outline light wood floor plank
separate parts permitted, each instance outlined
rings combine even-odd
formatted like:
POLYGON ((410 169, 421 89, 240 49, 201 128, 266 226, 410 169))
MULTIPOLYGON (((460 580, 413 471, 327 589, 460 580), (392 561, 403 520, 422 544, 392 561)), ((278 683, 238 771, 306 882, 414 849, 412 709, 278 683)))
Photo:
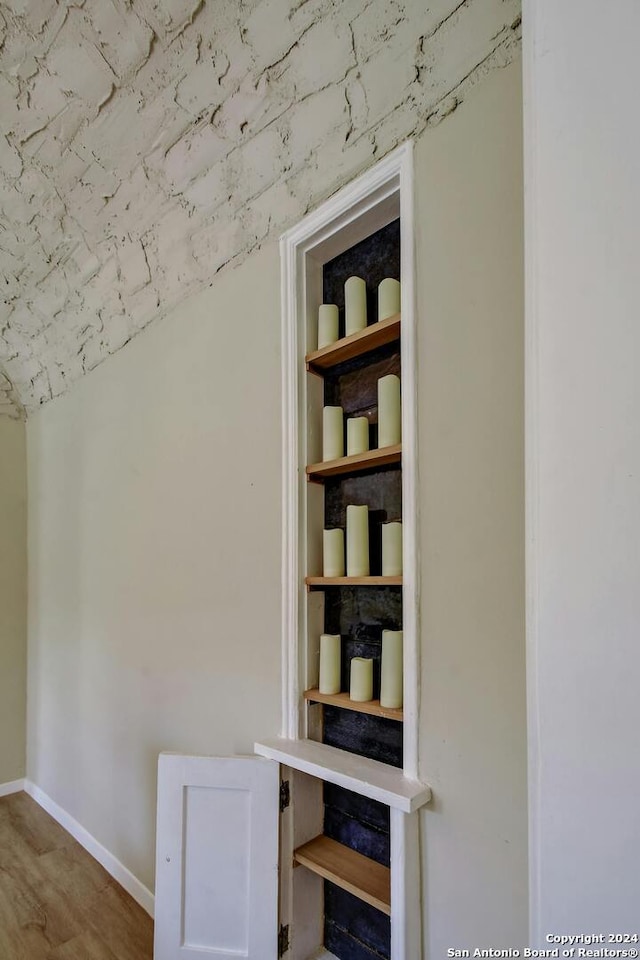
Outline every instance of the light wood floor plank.
POLYGON ((151 960, 153 951, 153 922, 142 909, 79 844, 25 793, 0 798, 0 958, 15 960, 151 960))
POLYGON ((140 960, 140 958, 152 957, 153 949, 153 925, 148 916, 149 924, 140 924, 140 915, 141 909, 123 889, 113 882, 104 892, 96 898, 89 917, 91 930, 108 946, 119 960, 140 960))
POLYGON ((117 958, 109 948, 95 935, 90 930, 57 948, 50 954, 49 960, 117 960, 117 958))
POLYGON ((69 841, 69 834, 25 793, 18 793, 2 799, 8 801, 3 805, 7 808, 8 820, 14 829, 34 852, 38 855, 67 845, 69 841))

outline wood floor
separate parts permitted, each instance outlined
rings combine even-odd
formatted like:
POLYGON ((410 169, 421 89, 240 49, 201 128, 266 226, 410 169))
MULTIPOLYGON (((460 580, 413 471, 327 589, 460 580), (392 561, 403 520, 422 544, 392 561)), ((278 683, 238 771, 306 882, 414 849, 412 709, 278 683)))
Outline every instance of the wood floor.
POLYGON ((151 960, 153 951, 153 921, 142 909, 81 846, 25 793, 0 798, 0 960, 151 960))

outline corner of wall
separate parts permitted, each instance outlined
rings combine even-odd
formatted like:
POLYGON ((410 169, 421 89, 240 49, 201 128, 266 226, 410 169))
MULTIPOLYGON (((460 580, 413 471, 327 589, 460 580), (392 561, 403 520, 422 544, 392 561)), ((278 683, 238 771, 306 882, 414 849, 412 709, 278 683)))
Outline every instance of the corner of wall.
POLYGON ((0 415, 0 556, 0 784, 8 786, 24 777, 26 765, 26 668, 27 646, 27 586, 26 475, 25 423, 21 420, 0 415))

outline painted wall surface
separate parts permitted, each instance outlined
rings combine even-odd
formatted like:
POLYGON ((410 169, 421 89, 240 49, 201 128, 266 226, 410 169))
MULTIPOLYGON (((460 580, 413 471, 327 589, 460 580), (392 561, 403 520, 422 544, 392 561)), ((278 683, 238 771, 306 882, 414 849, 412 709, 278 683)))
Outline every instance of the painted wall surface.
POLYGON ((447 947, 523 947, 527 941, 527 791, 524 609, 523 308, 521 80, 519 63, 489 77, 475 98, 420 142, 417 154, 418 221, 420 448, 423 655, 422 659, 421 774, 433 785, 434 803, 423 813, 425 917, 429 957, 446 957, 447 947))
MULTIPOLYGON (((150 886, 153 882, 155 766, 159 749, 212 753, 247 752, 254 741, 280 730, 280 434, 279 255, 272 243, 160 321, 29 421, 30 522, 30 655, 29 776, 150 886)), ((526 822, 523 634, 521 156, 519 65, 493 73, 443 125, 424 134, 417 148, 417 185, 421 408, 424 694, 421 763, 436 792, 435 808, 424 815, 425 920, 431 956, 449 945, 524 941, 526 928, 526 822)))
POLYGON ((29 776, 152 889, 153 885, 156 767, 160 750, 213 754, 248 753, 259 735, 278 729, 280 705, 280 337, 278 248, 273 244, 244 267, 228 272, 177 311, 28 422, 30 485, 30 535, 29 776))
POLYGON ((0 416, 0 784, 22 778, 25 773, 26 673, 27 625, 27 536, 26 515, 27 503, 25 425, 23 421, 0 416))
POLYGON ((637 121, 637 37, 640 30, 640 8, 634 0, 618 0, 613 18, 602 17, 602 5, 590 0, 530 0, 526 3, 527 315, 528 570, 532 846, 532 939, 542 946, 548 933, 639 933, 638 866, 640 855, 638 732, 640 728, 640 572, 640 405, 638 297, 638 247, 640 138, 637 121))

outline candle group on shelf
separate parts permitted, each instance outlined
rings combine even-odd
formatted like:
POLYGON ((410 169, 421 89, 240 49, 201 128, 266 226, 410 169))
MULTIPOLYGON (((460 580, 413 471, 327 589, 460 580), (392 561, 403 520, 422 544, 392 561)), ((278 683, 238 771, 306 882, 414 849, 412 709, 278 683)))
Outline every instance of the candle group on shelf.
MULTIPOLYGON (((401 708, 403 704, 403 631, 383 630, 380 679, 380 706, 387 708, 401 708)), ((322 634, 320 638, 319 693, 326 695, 334 695, 341 691, 341 635, 322 634)), ((373 669, 373 658, 353 657, 350 663, 350 677, 349 698, 356 702, 366 702, 374 699, 373 669)))
MULTIPOLYGON (((345 561, 345 541, 344 532, 341 528, 323 529, 323 577, 340 577, 345 576, 352 577, 365 577, 370 576, 369 518, 367 506, 348 505, 346 509, 346 565, 345 561)), ((401 576, 403 571, 402 530, 402 522, 397 520, 382 523, 382 562, 381 567, 383 576, 401 576)))
MULTIPOLYGON (((323 577, 328 578, 361 578, 371 576, 369 528, 369 506, 350 504, 346 506, 346 528, 324 529, 323 534, 323 577)), ((322 460, 326 462, 367 453, 370 449, 370 422, 367 416, 346 417, 341 405, 324 406, 322 425, 322 460)), ((401 630, 382 630, 379 705, 388 708, 401 708, 403 701, 403 635, 401 630)), ((393 373, 378 379, 377 388, 378 409, 377 444, 380 448, 401 444, 401 403, 400 378, 393 373)), ((322 634, 320 638, 318 687, 321 694, 329 696, 340 693, 342 686, 342 641, 340 635, 322 634)), ((367 288, 364 279, 353 276, 344 284, 344 338, 367 329, 367 288)), ((402 523, 397 519, 381 524, 382 576, 395 577, 402 575, 402 523)), ((354 656, 350 661, 348 687, 350 700, 363 703, 374 699, 374 658, 354 656)), ((318 350, 327 347, 340 339, 340 312, 337 304, 321 304, 318 313, 318 350)), ((377 320, 382 321, 398 314, 401 308, 401 287, 397 279, 385 278, 377 288, 377 320)))
MULTIPOLYGON (((345 455, 344 444, 344 414, 342 406, 324 406, 323 411, 323 461, 338 459, 345 455)), ((369 448, 369 423, 367 417, 347 418, 347 445, 346 455, 351 456, 367 452, 369 448)))
MULTIPOLYGON (((366 283, 361 277, 352 276, 346 281, 344 287, 345 321, 345 336, 349 336, 366 328, 367 324, 367 298, 366 283)), ((338 306, 334 304, 321 304, 318 313, 318 350, 330 345, 339 339, 339 313, 338 306)), ((401 298, 400 282, 392 278, 384 278, 378 286, 378 321, 384 320, 400 312, 401 298)))
MULTIPOLYGON (((377 383, 378 403, 378 449, 401 443, 401 403, 400 378, 393 373, 379 379, 377 383)), ((342 406, 324 406, 323 411, 322 457, 324 462, 345 457, 344 421, 344 412, 342 406)), ((347 457, 369 451, 369 422, 366 416, 347 418, 347 457)))

